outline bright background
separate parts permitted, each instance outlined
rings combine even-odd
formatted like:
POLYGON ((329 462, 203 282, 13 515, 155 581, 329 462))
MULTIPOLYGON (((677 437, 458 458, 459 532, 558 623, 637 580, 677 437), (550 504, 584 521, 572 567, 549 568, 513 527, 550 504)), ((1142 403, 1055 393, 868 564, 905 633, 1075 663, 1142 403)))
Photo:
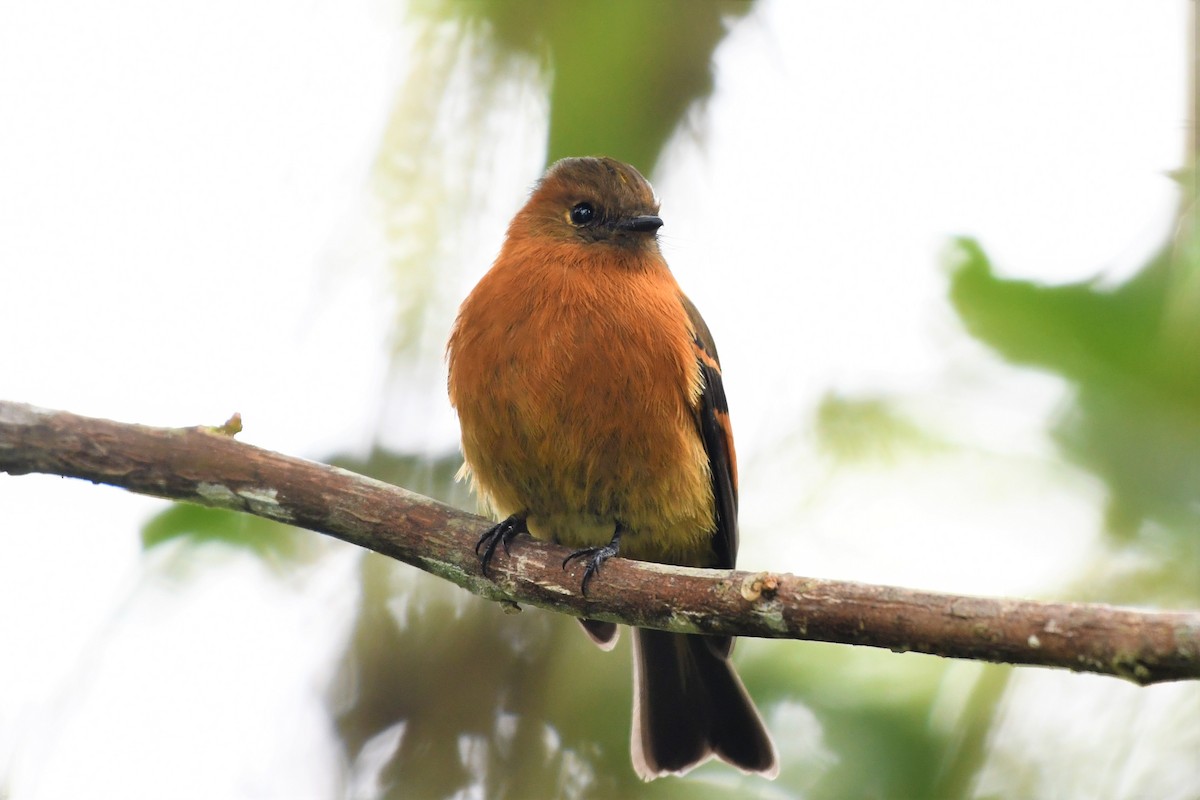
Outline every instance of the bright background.
MULTIPOLYGON (((457 304, 491 262, 509 219, 550 157, 601 151, 634 161, 652 177, 664 207, 663 251, 719 340, 737 437, 743 488, 741 566, 958 592, 1195 608, 1200 602, 1200 259, 1190 195, 1170 174, 1187 164, 1189 2, 726 2, 722 28, 711 4, 605 4, 604 19, 565 3, 193 2, 57 2, 0 4, 0 398, 154 425, 216 424, 241 411, 244 442, 344 464, 471 506, 449 480, 458 460, 441 352, 457 304), (684 66, 693 69, 677 109, 638 93, 684 66)), ((317 536, 47 476, 0 479, 0 798, 670 796, 679 782, 637 783, 628 764, 628 652, 600 655, 562 621, 532 610, 515 617, 404 567, 317 536)), ((1198 797, 1200 686, 1137 688, 1109 679, 809 644, 743 641, 738 665, 775 731, 785 768, 775 785, 708 766, 689 777, 688 796, 1198 797)))

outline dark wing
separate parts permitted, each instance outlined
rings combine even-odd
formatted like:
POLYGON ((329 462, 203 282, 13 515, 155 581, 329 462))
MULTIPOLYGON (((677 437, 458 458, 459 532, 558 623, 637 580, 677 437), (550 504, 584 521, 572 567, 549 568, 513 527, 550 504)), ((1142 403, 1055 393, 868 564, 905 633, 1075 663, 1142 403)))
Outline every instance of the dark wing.
POLYGON ((698 426, 709 462, 716 508, 716 528, 711 540, 716 562, 710 566, 717 568, 732 569, 736 566, 738 543, 737 507, 738 498, 736 456, 733 443, 728 406, 722 380, 718 354, 709 329, 693 303, 681 294, 681 301, 695 330, 694 345, 703 380, 703 388, 696 414, 698 426))

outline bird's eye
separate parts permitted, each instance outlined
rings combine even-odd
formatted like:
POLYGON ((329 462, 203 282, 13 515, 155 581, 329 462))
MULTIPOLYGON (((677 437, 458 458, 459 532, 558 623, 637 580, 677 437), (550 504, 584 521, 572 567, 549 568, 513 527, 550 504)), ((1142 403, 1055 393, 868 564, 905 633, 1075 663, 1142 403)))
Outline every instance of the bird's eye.
POLYGON ((571 208, 568 215, 571 224, 581 227, 589 224, 595 219, 596 213, 595 209, 592 204, 585 202, 580 202, 571 208))

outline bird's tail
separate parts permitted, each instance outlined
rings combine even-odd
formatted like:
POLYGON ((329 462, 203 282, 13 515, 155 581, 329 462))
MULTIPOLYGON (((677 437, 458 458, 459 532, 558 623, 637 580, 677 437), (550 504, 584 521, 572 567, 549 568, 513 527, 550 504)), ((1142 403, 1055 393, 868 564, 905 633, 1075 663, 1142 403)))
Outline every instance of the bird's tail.
POLYGON ((714 756, 746 772, 773 778, 779 773, 775 749, 760 716, 729 659, 731 638, 676 634, 636 628, 634 639, 634 709, 632 733, 632 756, 635 769, 645 781, 664 774, 681 774, 714 756))

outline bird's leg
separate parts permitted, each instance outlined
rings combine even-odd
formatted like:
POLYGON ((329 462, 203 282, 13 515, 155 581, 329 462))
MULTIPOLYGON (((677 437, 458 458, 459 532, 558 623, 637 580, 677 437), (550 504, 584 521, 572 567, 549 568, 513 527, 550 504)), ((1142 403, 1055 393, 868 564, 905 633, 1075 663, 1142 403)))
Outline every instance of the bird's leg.
POLYGON ((475 547, 476 554, 480 556, 483 575, 487 576, 488 566, 498 545, 502 544, 506 555, 510 555, 509 546, 511 540, 521 533, 528 533, 528 529, 525 516, 514 514, 488 529, 481 537, 475 547))
POLYGON ((582 581, 581 592, 586 595, 587 586, 602 564, 611 557, 618 555, 620 539, 625 530, 624 526, 618 522, 613 536, 608 545, 584 548, 575 551, 566 557, 563 562, 563 568, 566 569, 568 563, 577 558, 586 559, 586 565, 582 581))

